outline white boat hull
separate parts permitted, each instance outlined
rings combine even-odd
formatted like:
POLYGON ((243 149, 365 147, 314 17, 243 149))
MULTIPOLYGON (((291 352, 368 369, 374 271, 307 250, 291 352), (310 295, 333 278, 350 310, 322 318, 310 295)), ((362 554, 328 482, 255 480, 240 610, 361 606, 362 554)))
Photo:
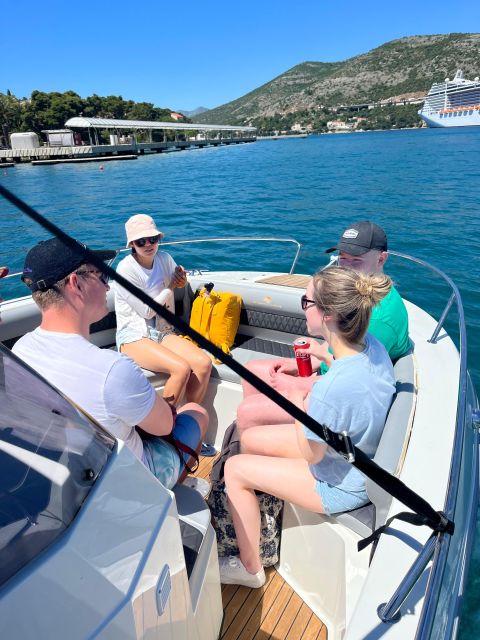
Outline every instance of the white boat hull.
MULTIPOLYGON (((378 607, 389 599, 403 580, 431 532, 429 528, 396 521, 388 534, 381 537, 371 565, 370 549, 357 553, 357 543, 364 536, 337 517, 309 513, 287 503, 283 523, 281 557, 277 570, 299 596, 326 625, 330 640, 363 640, 374 632, 389 640, 414 638, 419 627, 426 590, 427 570, 402 604, 397 624, 381 623, 377 613, 378 607)), ((414 343, 415 377, 413 384, 416 397, 409 434, 404 443, 396 475, 436 509, 443 509, 448 491, 451 460, 455 447, 455 423, 458 406, 459 354, 444 329, 436 342, 430 341, 437 322, 417 305, 406 302, 412 339, 414 343)), ((220 589, 215 545, 212 539, 197 579, 187 579, 181 556, 181 540, 176 527, 176 507, 182 509, 181 496, 162 491, 157 498, 168 503, 168 530, 154 539, 158 549, 157 568, 171 563, 172 588, 170 617, 163 620, 156 613, 149 624, 168 634, 175 628, 175 636, 182 640, 215 638, 221 622, 220 589), (169 558, 160 556, 166 548, 173 552, 169 558), (195 627, 203 630, 197 637, 191 630, 195 627)), ((243 297, 244 308, 251 314, 241 322, 239 334, 254 341, 291 345, 297 331, 295 321, 303 319, 300 307, 301 283, 285 286, 267 283, 279 274, 257 272, 197 272, 188 277, 193 289, 211 279, 217 290, 235 292, 243 297), (282 328, 287 318, 291 323, 290 327, 282 328)), ((449 623, 453 628, 458 620, 459 594, 463 593, 467 552, 472 538, 471 523, 475 521, 473 511, 477 503, 475 484, 462 480, 459 502, 469 506, 471 513, 456 518, 457 529, 450 541, 458 566, 449 568, 450 582, 445 588, 451 593, 449 623)), ((204 401, 211 418, 206 440, 219 448, 225 428, 232 420, 242 395, 238 376, 220 364, 204 401)), ((30 298, 3 303, 0 338, 7 342, 38 325, 38 312, 30 298)), ((149 584, 139 581, 124 600, 126 608, 139 614, 130 618, 129 638, 147 638, 147 628, 134 623, 147 613, 143 610, 148 601, 153 602, 158 571, 151 570, 149 584), (132 597, 140 593, 145 599, 132 597)), ((468 478, 478 470, 477 446, 469 440, 479 436, 471 429, 466 429, 466 450, 470 453, 463 472, 468 478)), ((244 341, 232 351, 237 361, 269 356, 267 352, 251 350, 244 341)), ((106 326, 91 337, 100 346, 112 345, 115 329, 106 326)), ((27 568, 23 585, 30 590, 35 584, 35 565, 27 568)), ((119 622, 99 605, 98 619, 105 625, 119 622)), ((395 500, 390 504, 388 517, 405 509, 403 505, 395 500)), ((126 557, 134 557, 129 547, 136 536, 125 534, 126 557)), ((20 610, 27 598, 19 597, 16 619, 21 619, 20 610)), ((159 389, 162 383, 158 376, 150 376, 153 385, 159 389)), ((92 598, 101 604, 100 591, 92 592, 92 598)), ((141 469, 145 483, 156 483, 141 469)), ((42 626, 30 625, 34 637, 42 626)), ((84 619, 88 629, 94 628, 92 619, 84 619)), ((121 566, 122 558, 107 566, 121 566)), ((455 637, 448 632, 433 637, 455 637)), ((95 547, 92 540, 92 555, 96 560, 95 547)), ((474 393, 469 403, 476 407, 474 393)), ((81 606, 75 615, 83 615, 81 606)), ((153 522, 150 528, 158 532, 153 522)), ((31 623, 31 615, 24 618, 31 623)))
POLYGON ((419 114, 429 127, 433 128, 454 127, 480 126, 480 110, 464 110, 466 111, 448 112, 442 114, 438 113, 425 114, 420 111, 419 114))

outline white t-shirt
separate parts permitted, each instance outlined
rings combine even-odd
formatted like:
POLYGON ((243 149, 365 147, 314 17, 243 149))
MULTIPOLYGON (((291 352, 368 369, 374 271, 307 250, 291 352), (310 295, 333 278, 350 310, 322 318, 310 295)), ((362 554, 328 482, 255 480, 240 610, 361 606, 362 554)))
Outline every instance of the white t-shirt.
POLYGON ((111 350, 100 349, 78 334, 63 333, 47 331, 39 327, 16 342, 12 351, 69 398, 87 412, 116 437, 124 441, 139 459, 142 459, 143 447, 141 439, 134 427, 142 421, 152 410, 156 397, 156 392, 139 367, 128 357, 111 350))
MULTIPOLYGON (((141 266, 131 254, 124 258, 117 267, 117 272, 153 298, 160 304, 165 305, 173 314, 174 310, 174 295, 172 290, 167 288, 177 265, 171 256, 165 252, 158 252, 154 258, 152 269, 147 269, 141 266)), ((113 283, 117 329, 117 344, 133 342, 149 335, 148 326, 152 326, 162 333, 171 330, 171 325, 167 323, 161 318, 157 318, 154 311, 116 283, 113 283)))

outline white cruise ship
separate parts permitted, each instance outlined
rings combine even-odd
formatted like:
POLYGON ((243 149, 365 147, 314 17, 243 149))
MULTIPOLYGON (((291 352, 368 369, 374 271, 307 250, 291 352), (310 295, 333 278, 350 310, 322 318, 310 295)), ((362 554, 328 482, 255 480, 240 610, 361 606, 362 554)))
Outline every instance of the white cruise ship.
POLYGON ((480 125, 480 82, 478 76, 472 81, 464 79, 462 71, 458 69, 453 80, 446 79, 444 83, 433 83, 422 108, 418 113, 429 127, 451 127, 480 125))

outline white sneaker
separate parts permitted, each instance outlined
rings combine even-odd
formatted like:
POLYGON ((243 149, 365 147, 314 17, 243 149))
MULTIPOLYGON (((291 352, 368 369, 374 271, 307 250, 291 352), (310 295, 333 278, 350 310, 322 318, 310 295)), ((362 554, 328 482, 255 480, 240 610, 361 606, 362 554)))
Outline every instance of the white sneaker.
POLYGON ((253 574, 249 573, 246 569, 238 556, 219 557, 220 578, 221 584, 233 584, 240 585, 252 588, 260 588, 265 584, 266 578, 263 567, 257 573, 253 574))
POLYGON ((187 476, 184 480, 182 484, 191 488, 197 491, 203 498, 207 498, 211 490, 211 483, 207 480, 199 477, 193 476, 187 476))

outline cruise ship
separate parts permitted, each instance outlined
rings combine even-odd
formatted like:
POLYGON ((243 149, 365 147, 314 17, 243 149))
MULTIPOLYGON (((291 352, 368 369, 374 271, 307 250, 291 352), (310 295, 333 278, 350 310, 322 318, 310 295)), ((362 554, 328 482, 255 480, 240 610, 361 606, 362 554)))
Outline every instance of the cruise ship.
POLYGON ((465 79, 461 70, 457 70, 453 80, 447 79, 442 83, 433 83, 422 108, 418 113, 429 127, 451 127, 480 125, 480 82, 478 77, 471 81, 465 79))

